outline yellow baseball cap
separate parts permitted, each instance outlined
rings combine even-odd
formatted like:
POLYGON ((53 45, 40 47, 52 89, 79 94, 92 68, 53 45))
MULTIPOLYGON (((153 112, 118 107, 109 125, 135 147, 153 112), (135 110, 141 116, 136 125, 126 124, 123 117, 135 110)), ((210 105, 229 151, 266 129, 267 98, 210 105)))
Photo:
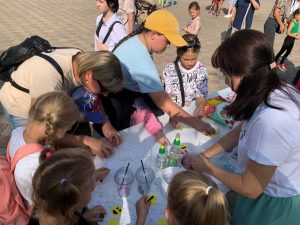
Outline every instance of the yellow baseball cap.
POLYGON ((158 10, 153 12, 146 18, 144 27, 150 30, 152 30, 164 35, 172 44, 178 47, 184 46, 187 45, 186 41, 183 39, 179 32, 179 24, 176 18, 173 14, 166 10, 158 10))

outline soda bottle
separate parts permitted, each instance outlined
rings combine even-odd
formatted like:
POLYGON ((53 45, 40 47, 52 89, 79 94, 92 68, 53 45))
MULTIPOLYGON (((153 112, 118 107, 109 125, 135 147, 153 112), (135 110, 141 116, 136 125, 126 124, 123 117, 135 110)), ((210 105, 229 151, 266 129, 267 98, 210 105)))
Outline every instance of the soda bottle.
POLYGON ((165 151, 165 146, 161 145, 163 146, 160 146, 158 155, 157 156, 156 162, 156 166, 161 169, 164 169, 167 165, 167 161, 165 151))

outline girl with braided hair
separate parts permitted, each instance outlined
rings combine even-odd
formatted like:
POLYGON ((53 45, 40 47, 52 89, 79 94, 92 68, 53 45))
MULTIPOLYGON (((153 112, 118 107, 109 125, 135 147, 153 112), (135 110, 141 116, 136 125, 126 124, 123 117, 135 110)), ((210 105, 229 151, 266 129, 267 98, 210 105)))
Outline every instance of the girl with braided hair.
MULTIPOLYGON (((15 181, 18 189, 25 200, 28 206, 32 206, 32 178, 34 173, 39 165, 39 161, 51 156, 55 150, 58 140, 63 138, 68 130, 70 130, 73 124, 80 119, 80 113, 78 108, 74 101, 65 92, 49 92, 38 97, 34 105, 30 109, 28 116, 28 124, 24 127, 19 127, 13 130, 7 150, 8 150, 11 159, 15 156, 18 150, 26 144, 39 144, 46 147, 43 151, 35 152, 28 155, 18 161, 15 168, 14 173, 15 181)), ((109 170, 107 169, 99 169, 97 172, 97 179, 101 180, 108 174, 109 170)))

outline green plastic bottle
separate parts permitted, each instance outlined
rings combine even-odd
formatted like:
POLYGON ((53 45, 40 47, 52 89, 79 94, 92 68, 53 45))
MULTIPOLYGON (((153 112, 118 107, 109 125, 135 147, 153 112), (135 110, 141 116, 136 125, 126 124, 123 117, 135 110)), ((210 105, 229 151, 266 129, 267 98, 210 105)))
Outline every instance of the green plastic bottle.
POLYGON ((157 156, 156 162, 156 166, 161 169, 164 169, 167 165, 167 160, 165 152, 165 146, 161 145, 159 149, 159 152, 157 156))
POLYGON ((174 140, 170 150, 170 153, 168 162, 168 166, 171 167, 177 167, 175 166, 179 167, 180 165, 181 155, 182 157, 181 152, 179 147, 180 143, 180 138, 178 137, 177 136, 174 140))

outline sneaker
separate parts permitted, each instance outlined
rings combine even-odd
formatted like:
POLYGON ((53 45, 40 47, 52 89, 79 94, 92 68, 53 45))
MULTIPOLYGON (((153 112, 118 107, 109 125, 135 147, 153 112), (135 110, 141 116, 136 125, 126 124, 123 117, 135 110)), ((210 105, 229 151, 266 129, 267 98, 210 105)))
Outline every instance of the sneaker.
POLYGON ((227 18, 231 18, 232 16, 232 14, 228 14, 223 17, 227 18))

